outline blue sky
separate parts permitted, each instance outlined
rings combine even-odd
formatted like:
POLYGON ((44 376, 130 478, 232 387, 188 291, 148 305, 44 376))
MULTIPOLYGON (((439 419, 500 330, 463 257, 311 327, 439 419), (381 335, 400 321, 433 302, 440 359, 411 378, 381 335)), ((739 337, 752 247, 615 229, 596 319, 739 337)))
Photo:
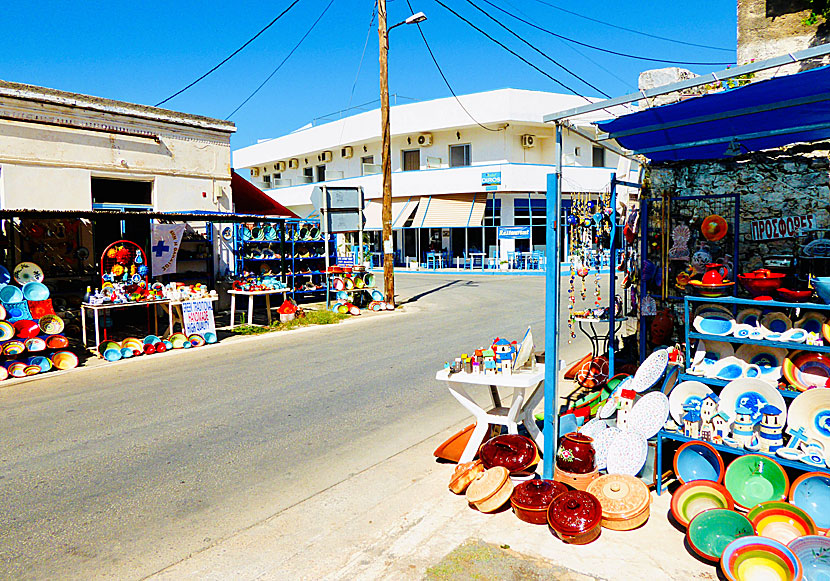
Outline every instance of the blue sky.
MULTIPOLYGON (((290 4, 289 0, 252 1, 235 3, 214 1, 73 2, 48 0, 35 3, 21 2, 3 7, 4 46, 0 56, 0 78, 99 96, 152 105, 172 94, 222 60, 290 4)), ((329 11, 291 59, 251 101, 231 118, 239 128, 231 143, 234 149, 289 132, 319 117, 348 107, 375 0, 335 0, 329 11)), ((425 12, 429 20, 421 25, 448 79, 458 94, 508 87, 564 92, 561 88, 466 25, 433 0, 410 0, 415 10, 425 12)), ((328 0, 301 0, 287 15, 211 76, 166 104, 170 109, 222 118, 228 116, 274 69, 328 4, 328 0)), ((736 35, 736 1, 672 2, 661 0, 638 4, 613 0, 593 3, 544 0, 591 17, 649 33, 700 44, 734 48, 736 35)), ((653 57, 689 61, 731 61, 735 53, 685 46, 648 38, 581 19, 532 0, 490 0, 495 4, 562 35, 615 50, 653 57)), ((475 2, 543 51, 613 96, 633 91, 640 70, 669 66, 613 56, 582 47, 575 48, 596 63, 577 53, 572 45, 505 17, 481 0, 475 2)), ((421 100, 450 96, 413 25, 394 29, 390 39, 390 92, 421 100)), ((466 0, 441 0, 547 72, 585 94, 597 93, 563 72, 475 10, 466 0)), ((378 99, 377 28, 372 29, 351 105, 378 99)), ((388 0, 390 23, 400 21, 410 13, 405 0, 388 0)), ((687 67, 698 73, 720 70, 722 65, 687 67)))

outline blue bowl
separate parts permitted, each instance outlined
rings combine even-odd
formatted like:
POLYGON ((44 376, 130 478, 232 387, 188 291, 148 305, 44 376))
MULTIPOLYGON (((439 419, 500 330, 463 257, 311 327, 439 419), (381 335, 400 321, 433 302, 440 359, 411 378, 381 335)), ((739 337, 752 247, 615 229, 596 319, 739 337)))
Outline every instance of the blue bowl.
POLYGON ((123 359, 129 358, 133 356, 133 350, 127 347, 125 347, 120 350, 121 356, 123 359))
POLYGON ((164 340, 162 341, 165 346, 167 350, 169 350, 173 349, 173 343, 167 340, 164 340))
POLYGON ((800 508, 812 517, 817 527, 825 530, 830 528, 830 475, 819 472, 811 472, 802 475, 794 481, 789 494, 790 503, 800 508))
POLYGON ((103 356, 106 360, 110 362, 114 362, 120 360, 122 356, 120 349, 112 348, 104 350, 103 356))
POLYGON ((22 291, 19 287, 12 285, 7 285, 0 288, 0 301, 6 304, 11 303, 18 303, 24 300, 24 296, 22 291))
POLYGON ((143 344, 148 344, 155 345, 155 344, 160 342, 161 340, 160 338, 154 335, 147 335, 143 340, 143 344))
POLYGON ((675 455, 673 465, 675 473, 681 483, 685 483, 697 480, 706 480, 718 483, 722 481, 725 471, 723 459, 715 448, 703 441, 690 441, 680 446, 675 455))
POLYGON ((830 304, 830 277, 816 277, 811 279, 814 287, 819 297, 823 300, 825 304, 830 304))
POLYGON ((216 343, 217 341, 217 336, 215 333, 211 332, 206 332, 204 335, 205 341, 209 344, 216 343))
POLYGON ((50 292, 48 287, 42 283, 33 281, 25 284, 22 288, 22 293, 25 299, 29 301, 40 301, 48 299, 50 295, 50 292))

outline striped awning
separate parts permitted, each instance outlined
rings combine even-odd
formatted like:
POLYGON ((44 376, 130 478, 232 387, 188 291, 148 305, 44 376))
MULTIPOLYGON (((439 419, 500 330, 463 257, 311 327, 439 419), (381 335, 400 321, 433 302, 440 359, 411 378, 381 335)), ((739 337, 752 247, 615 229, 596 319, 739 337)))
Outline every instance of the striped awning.
POLYGON ((483 194, 471 194, 455 194, 428 196, 421 197, 417 212, 412 224, 413 227, 463 227, 480 225, 484 214, 485 198, 483 194))

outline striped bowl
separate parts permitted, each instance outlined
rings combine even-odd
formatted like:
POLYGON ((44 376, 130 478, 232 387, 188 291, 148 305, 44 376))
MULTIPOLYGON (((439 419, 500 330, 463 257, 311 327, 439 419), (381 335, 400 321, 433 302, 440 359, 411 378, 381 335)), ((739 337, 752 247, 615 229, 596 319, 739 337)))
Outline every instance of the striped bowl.
POLYGON ((708 480, 695 480, 682 485, 674 492, 671 502, 671 512, 676 521, 685 528, 695 516, 706 510, 719 508, 733 510, 734 502, 730 494, 723 485, 708 480))
POLYGON ((757 535, 773 539, 786 545, 798 537, 817 534, 817 528, 812 518, 802 509, 783 501, 771 501, 761 503, 752 508, 747 515, 753 526, 757 535))
POLYGON ((790 549, 776 540, 763 537, 749 536, 736 539, 726 547, 721 558, 721 569, 725 577, 730 581, 766 580, 773 581, 799 581, 803 579, 802 567, 800 561, 790 549))

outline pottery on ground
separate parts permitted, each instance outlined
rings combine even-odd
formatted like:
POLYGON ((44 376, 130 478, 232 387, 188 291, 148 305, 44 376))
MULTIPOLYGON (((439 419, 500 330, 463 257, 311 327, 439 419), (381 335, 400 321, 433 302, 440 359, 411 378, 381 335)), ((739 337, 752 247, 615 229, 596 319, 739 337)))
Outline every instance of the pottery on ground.
POLYGON ((719 561, 727 544, 738 538, 755 535, 754 528, 747 517, 735 511, 722 508, 717 508, 704 511, 696 515, 688 525, 687 534, 687 540, 689 545, 696 554, 705 560, 715 562, 719 561))
POLYGON ((721 570, 728 581, 749 581, 760 580, 783 581, 801 581, 803 574, 800 561, 789 548, 775 540, 756 536, 749 536, 736 539, 727 545, 721 558, 721 570))
POLYGON ((556 458, 556 467, 569 473, 574 474, 588 474, 596 470, 595 452, 592 438, 583 434, 576 432, 572 432, 563 436, 560 440, 556 458))
POLYGON ((516 485, 511 497, 511 504, 514 512, 520 520, 533 524, 547 524, 547 510, 553 500, 560 494, 567 492, 568 488, 562 483, 550 480, 529 480, 516 485))
POLYGON ((681 445, 675 454, 673 462, 674 472, 681 484, 697 480, 706 480, 721 483, 725 470, 723 459, 718 451, 708 443, 701 441, 690 441, 681 445))
POLYGON ((783 501, 771 501, 758 504, 752 508, 747 515, 754 527, 757 535, 774 539, 786 544, 799 537, 818 534, 817 528, 811 517, 802 509, 783 501))
POLYGON ((483 444, 479 450, 479 456, 487 469, 502 465, 510 472, 521 472, 538 462, 538 450, 535 443, 532 439, 516 434, 504 434, 490 439, 483 444))
POLYGON ((501 466, 497 466, 487 470, 470 483, 466 491, 466 500, 481 512, 487 513, 496 511, 509 500, 514 488, 507 469, 501 466))
POLYGON ((547 521, 550 528, 561 540, 573 544, 586 544, 591 542, 599 536, 601 528, 602 507, 598 499, 590 493, 579 490, 572 490, 557 496, 549 506, 547 514, 547 521))
POLYGON ((726 488, 721 484, 705 480, 697 480, 682 485, 673 493, 671 503, 671 513, 675 520, 683 527, 688 527, 689 522, 697 515, 706 510, 721 508, 731 510, 735 507, 733 498, 726 488))

